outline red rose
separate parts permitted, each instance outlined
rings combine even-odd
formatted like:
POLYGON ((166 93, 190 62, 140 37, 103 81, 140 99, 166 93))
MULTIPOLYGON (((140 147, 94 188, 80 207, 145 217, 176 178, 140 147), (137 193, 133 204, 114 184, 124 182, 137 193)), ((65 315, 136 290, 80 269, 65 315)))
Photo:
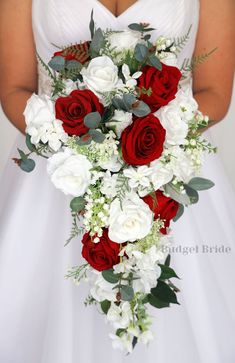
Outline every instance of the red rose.
POLYGON ((149 163, 154 160, 158 159, 162 154, 166 131, 161 124, 158 118, 153 115, 154 114, 150 114, 143 118, 136 118, 133 123, 129 126, 123 131, 121 140, 122 142, 122 152, 123 158, 128 164, 133 165, 144 165, 149 163))
POLYGON ((90 58, 89 54, 89 50, 90 42, 84 42, 84 43, 73 45, 64 49, 65 50, 59 51, 54 53, 54 57, 56 56, 60 56, 64 57, 67 61, 75 60, 81 63, 82 64, 86 63, 90 58))
POLYGON ((170 226, 170 222, 177 214, 179 206, 179 203, 170 198, 165 196, 162 191, 158 190, 155 193, 155 197, 151 195, 148 195, 143 198, 144 202, 147 204, 154 213, 154 217, 155 219, 159 218, 163 220, 164 220, 164 228, 160 229, 163 234, 166 234, 166 228, 170 226))
POLYGON ((63 127, 66 133, 70 135, 75 135, 80 136, 88 132, 89 129, 84 125, 84 119, 87 114, 98 111, 99 113, 103 113, 103 105, 99 101, 97 97, 92 91, 88 90, 73 90, 68 97, 60 97, 57 99, 55 104, 56 118, 63 121, 63 127))
POLYGON ((141 94, 140 99, 150 106, 152 112, 156 111, 161 107, 166 105, 175 98, 178 89, 178 85, 182 75, 178 68, 162 64, 162 72, 152 66, 145 66, 143 69, 143 74, 139 77, 138 86, 140 88, 141 94), (143 87, 146 91, 147 90, 151 89, 151 95, 147 95, 146 92, 141 91, 143 87))
POLYGON ((112 268, 116 264, 120 263, 120 258, 118 255, 120 251, 120 244, 114 242, 109 239, 108 234, 108 229, 104 230, 99 243, 94 243, 88 232, 83 237, 82 242, 83 244, 82 255, 93 268, 99 271, 107 270, 112 268))

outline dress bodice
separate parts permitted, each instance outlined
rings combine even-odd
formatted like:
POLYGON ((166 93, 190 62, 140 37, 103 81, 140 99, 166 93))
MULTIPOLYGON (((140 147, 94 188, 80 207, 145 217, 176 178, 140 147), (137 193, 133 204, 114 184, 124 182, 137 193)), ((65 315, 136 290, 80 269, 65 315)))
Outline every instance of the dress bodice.
POLYGON ((129 24, 135 22, 146 22, 156 29, 153 33, 153 38, 162 35, 172 37, 180 37, 185 35, 192 24, 192 27, 189 40, 180 56, 179 63, 185 58, 191 58, 194 48, 198 25, 199 11, 199 0, 138 0, 122 14, 116 17, 103 5, 97 0, 33 0, 33 27, 36 46, 38 52, 43 59, 47 62, 56 50, 55 45, 64 46, 74 43, 90 39, 89 26, 90 16, 93 8, 95 21, 98 26, 104 29, 108 28, 119 29, 125 28, 129 24))

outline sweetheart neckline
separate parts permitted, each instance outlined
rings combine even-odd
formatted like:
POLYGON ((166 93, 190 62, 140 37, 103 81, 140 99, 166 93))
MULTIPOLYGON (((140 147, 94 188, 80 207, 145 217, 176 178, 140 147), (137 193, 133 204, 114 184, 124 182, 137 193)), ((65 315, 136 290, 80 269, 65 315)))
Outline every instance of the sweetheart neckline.
POLYGON ((123 12, 116 16, 114 13, 107 8, 104 4, 99 1, 101 0, 90 0, 94 2, 102 8, 110 15, 117 20, 128 13, 130 11, 141 3, 141 1, 139 0, 137 0, 125 10, 123 12))

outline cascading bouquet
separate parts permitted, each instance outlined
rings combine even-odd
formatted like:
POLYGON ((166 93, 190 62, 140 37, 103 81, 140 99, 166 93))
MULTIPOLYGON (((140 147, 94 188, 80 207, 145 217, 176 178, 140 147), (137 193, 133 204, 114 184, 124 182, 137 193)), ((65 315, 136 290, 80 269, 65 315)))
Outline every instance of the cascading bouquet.
POLYGON ((201 138, 200 129, 208 126, 209 118, 202 115, 192 95, 190 82, 185 82, 187 71, 191 70, 193 62, 186 61, 180 70, 177 66, 177 54, 187 40, 189 34, 180 39, 168 39, 160 36, 155 42, 151 42, 151 30, 148 24, 132 24, 122 31, 96 29, 92 15, 90 24, 91 41, 68 46, 55 53, 48 65, 39 59, 51 78, 51 94, 31 95, 24 112, 26 123, 26 143, 30 153, 19 150, 20 159, 14 159, 22 169, 28 172, 34 170, 35 162, 29 157, 33 152, 47 158, 47 170, 53 184, 64 193, 73 197, 70 205, 73 218, 73 228, 68 242, 82 232, 82 255, 86 261, 85 265, 70 268, 66 277, 78 283, 84 278, 90 282, 90 292, 85 303, 99 305, 115 331, 111 335, 114 347, 130 353, 138 341, 147 344, 152 338, 150 316, 147 309, 149 304, 157 308, 167 307, 171 304, 178 304, 176 293, 178 289, 169 279, 178 277, 170 266, 169 249, 171 243, 170 220, 176 221, 183 213, 184 207, 198 202, 198 191, 208 189, 213 186, 212 182, 198 176, 205 152, 215 152, 211 144, 201 138))

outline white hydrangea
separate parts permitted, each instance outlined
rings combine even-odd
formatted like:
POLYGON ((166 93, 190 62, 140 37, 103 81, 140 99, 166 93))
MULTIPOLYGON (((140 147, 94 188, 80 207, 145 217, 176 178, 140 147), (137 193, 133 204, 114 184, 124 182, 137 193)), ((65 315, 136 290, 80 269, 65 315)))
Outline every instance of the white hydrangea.
POLYGON ((114 198, 117 194, 117 184, 118 174, 114 174, 112 175, 110 171, 106 171, 102 180, 101 188, 100 189, 103 194, 110 198, 114 198))
POLYGON ((51 178, 51 180, 55 187, 63 192, 67 195, 70 195, 76 197, 83 196, 90 184, 91 180, 91 174, 90 169, 92 169, 92 165, 87 158, 83 155, 74 154, 72 150, 68 148, 64 148, 64 150, 55 154, 48 159, 47 166, 47 171, 51 178))
POLYGON ((144 166, 140 166, 135 168, 131 166, 127 168, 123 171, 124 176, 128 178, 129 180, 129 186, 133 189, 138 189, 142 190, 148 188, 150 188, 150 178, 152 174, 152 169, 145 165, 144 166))
POLYGON ((123 329, 127 328, 130 324, 132 320, 132 312, 131 307, 129 302, 122 302, 118 305, 112 302, 107 314, 107 321, 110 322, 115 329, 123 329))
POLYGON ((193 119, 198 109, 198 105, 196 101, 193 96, 191 83, 187 84, 187 85, 179 89, 174 100, 170 102, 170 105, 174 106, 177 111, 183 120, 187 123, 193 119))
POLYGON ((112 346, 114 349, 118 349, 124 352, 128 353, 132 353, 133 349, 133 344, 132 346, 133 339, 133 335, 131 334, 125 333, 120 336, 120 337, 114 334, 109 334, 109 335, 112 340, 112 346))
POLYGON ((195 174, 193 163, 190 156, 181 148, 178 146, 173 146, 167 150, 169 154, 170 156, 171 154, 171 160, 169 164, 169 168, 171 168, 175 176, 176 176, 179 181, 183 181, 184 183, 188 183, 190 180, 195 174))
POLYGON ((116 199, 112 202, 110 206, 109 229, 109 238, 113 241, 119 243, 127 242, 128 241, 133 242, 137 240, 146 236, 150 231, 152 226, 153 218, 153 214, 149 207, 136 193, 132 192, 127 195, 122 201, 122 205, 118 199, 116 199))
POLYGON ((26 125, 26 132, 31 136, 31 140, 32 144, 37 145, 41 142, 48 145, 53 151, 57 151, 61 148, 62 144, 68 140, 68 136, 65 132, 62 126, 62 121, 55 119, 54 104, 48 95, 44 95, 40 96, 33 94, 27 102, 26 109, 25 107, 24 113, 26 125))
POLYGON ((90 289, 90 293, 91 295, 96 301, 101 302, 105 300, 114 301, 112 302, 116 301, 116 293, 114 289, 113 291, 113 284, 108 283, 103 277, 101 272, 99 272, 95 270, 94 269, 91 273, 90 279, 89 279, 91 287, 90 289))
POLYGON ((115 129, 114 130, 118 138, 120 139, 121 135, 125 128, 129 126, 133 122, 132 113, 127 112, 120 110, 115 110, 112 120, 106 123, 106 126, 109 128, 115 129))
POLYGON ((150 163, 151 178, 151 183, 153 184, 154 188, 154 190, 158 190, 159 189, 164 185, 168 183, 172 180, 173 176, 173 172, 171 167, 166 163, 164 163, 158 159, 150 163))

